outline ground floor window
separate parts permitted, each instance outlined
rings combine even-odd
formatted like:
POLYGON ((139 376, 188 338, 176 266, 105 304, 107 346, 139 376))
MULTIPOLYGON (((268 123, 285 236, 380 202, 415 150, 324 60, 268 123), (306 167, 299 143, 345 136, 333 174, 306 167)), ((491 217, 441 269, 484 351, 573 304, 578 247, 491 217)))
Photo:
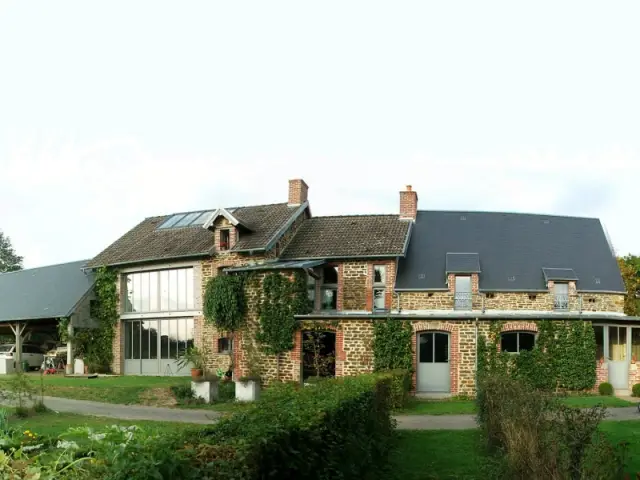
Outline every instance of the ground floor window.
POLYGON ((532 350, 535 344, 535 334, 530 332, 505 332, 501 334, 501 351, 511 353, 518 353, 525 350, 529 351, 532 350))
POLYGON ((143 360, 172 359, 176 360, 182 356, 186 350, 194 345, 194 318, 181 318, 179 319, 158 319, 126 321, 123 323, 125 348, 124 355, 125 360, 143 360))
POLYGON ((303 339, 303 379, 311 377, 331 377, 335 376, 336 338, 335 332, 329 331, 312 331, 302 331, 303 339))

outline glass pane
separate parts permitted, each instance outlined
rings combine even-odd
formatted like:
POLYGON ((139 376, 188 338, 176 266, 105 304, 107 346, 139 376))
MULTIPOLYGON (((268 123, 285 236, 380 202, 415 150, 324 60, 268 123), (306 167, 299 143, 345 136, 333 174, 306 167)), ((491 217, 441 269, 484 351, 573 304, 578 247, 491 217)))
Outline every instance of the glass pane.
POLYGON ((181 319, 177 321, 178 325, 178 357, 182 356, 185 352, 187 347, 187 341, 186 339, 187 335, 186 328, 187 330, 186 319, 181 319))
POLYGON ((141 332, 141 359, 149 359, 149 353, 150 355, 149 346, 149 332, 150 334, 149 325, 149 321, 142 321, 141 324, 142 331, 141 332))
POLYGON ((125 359, 131 359, 132 351, 131 352, 132 340, 132 323, 130 322, 125 322, 124 324, 125 336, 125 359))
POLYGON ((169 336, 168 325, 169 321, 164 320, 159 322, 160 323, 161 343, 161 359, 169 359, 169 336))
POLYGON ((435 333, 435 363, 447 363, 449 360, 449 338, 448 334, 440 333, 435 333))
POLYGON ((421 334, 419 338, 420 339, 419 352, 419 363, 433 363, 433 333, 428 333, 426 334, 421 334))
POLYGON ((182 311, 186 310, 186 269, 181 269, 176 271, 177 281, 177 309, 182 311))
POLYGON ((373 292, 373 303, 374 309, 378 310, 385 309, 385 290, 383 289, 374 289, 373 292))
POLYGON ((169 228, 173 226, 184 217, 184 214, 178 214, 174 215, 168 219, 162 224, 161 224, 159 228, 169 228))
POLYGON ((186 273, 186 307, 189 311, 195 309, 195 305, 194 282, 194 275, 193 268, 185 269, 186 273))
POLYGON ((194 322, 193 318, 188 318, 187 320, 186 318, 186 323, 187 331, 186 329, 187 341, 187 348, 193 347, 194 345, 194 322))
POLYGON ((169 357, 175 359, 177 358, 178 354, 178 341, 177 334, 178 336, 177 327, 177 320, 168 320, 167 322, 169 325, 169 357))
POLYGON ((141 312, 149 312, 149 298, 150 294, 149 279, 149 272, 144 272, 140 273, 141 279, 140 299, 141 305, 141 312))
POLYGON ((384 266, 374 266, 374 283, 381 283, 385 284, 386 282, 386 267, 384 266))
POLYGON ((596 360, 599 360, 604 357, 604 326, 594 326, 594 332, 596 343, 596 360))
POLYGON ((471 277, 467 276, 455 276, 455 293, 471 293, 472 290, 471 285, 471 277))
POLYGON ((632 351, 632 357, 637 361, 640 357, 640 328, 631 328, 632 333, 631 335, 632 347, 631 345, 632 351))
POLYGON ((193 225, 203 225, 207 221, 209 217, 212 213, 211 211, 207 211, 202 213, 190 224, 193 225))
POLYGON ((531 333, 523 332, 519 332, 519 351, 528 350, 528 351, 532 350, 535 344, 535 334, 531 333))
POLYGON ((195 213, 190 213, 186 215, 173 226, 176 227, 181 227, 189 225, 192 222, 198 217, 201 215, 199 212, 193 212, 195 213))
POLYGON ((325 267, 323 270, 323 283, 326 284, 337 284, 338 282, 338 267, 325 267))
POLYGON ((160 310, 163 311, 169 311, 169 280, 168 271, 159 271, 160 281, 160 301, 161 299, 160 310))
POLYGON ((177 310, 178 304, 178 295, 177 297, 178 292, 177 279, 178 275, 176 270, 171 270, 167 273, 169 273, 169 310, 173 311, 177 310))
POLYGON ((133 312, 140 312, 142 307, 141 296, 141 275, 138 273, 132 274, 133 284, 133 312))
POLYGON ((568 284, 564 283, 555 283, 554 286, 554 293, 557 295, 568 295, 568 284))
POLYGON ((517 353, 517 333, 513 332, 507 333, 501 333, 501 351, 513 353, 517 353))
POLYGON ((622 361, 626 359, 626 327, 609 327, 609 353, 611 360, 616 361, 622 361))
POLYGON ((132 324, 132 359, 140 359, 140 342, 141 338, 140 331, 140 322, 135 320, 132 324))
POLYGON ((322 310, 337 310, 337 290, 329 288, 322 288, 322 310))
POLYGON ((150 287, 149 300, 149 311, 153 312, 158 311, 159 307, 159 276, 158 272, 149 272, 149 283, 150 287))
POLYGON ((126 291, 126 297, 124 309, 125 312, 133 312, 133 282, 132 275, 125 275, 126 291))
POLYGON ((158 320, 152 320, 147 322, 149 326, 149 359, 158 359, 158 320))
POLYGON ((309 287, 308 290, 308 300, 313 303, 315 303, 315 297, 316 293, 315 286, 313 287, 309 287))

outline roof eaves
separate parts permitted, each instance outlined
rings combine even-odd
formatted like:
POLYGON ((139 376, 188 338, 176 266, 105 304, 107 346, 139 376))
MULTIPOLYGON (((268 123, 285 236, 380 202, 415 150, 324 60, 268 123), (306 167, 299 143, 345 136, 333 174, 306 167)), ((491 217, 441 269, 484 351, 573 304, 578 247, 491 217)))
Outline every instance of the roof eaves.
POLYGON ((156 262, 162 261, 165 262, 169 262, 174 260, 190 258, 194 258, 211 255, 211 250, 199 253, 193 253, 175 256, 165 257, 153 257, 142 259, 127 261, 123 262, 111 263, 95 265, 90 265, 84 268, 95 270, 101 267, 112 267, 145 263, 156 262))
POLYGON ((223 208, 219 208, 213 213, 207 222, 201 227, 208 230, 213 224, 218 217, 222 216, 228 220, 234 227, 239 225, 244 227, 248 229, 249 227, 243 223, 230 213, 227 209, 223 208))
POLYGON ((625 291, 605 290, 585 290, 577 289, 578 294, 579 293, 596 294, 621 294, 625 295, 628 293, 625 291))
POLYGON ((269 250, 274 247, 277 242, 293 224, 297 219, 309 206, 309 202, 305 200, 297 209, 294 213, 276 232, 268 241, 263 250, 269 250))
POLYGON ((309 257, 298 257, 286 258, 286 260, 304 260, 327 259, 336 260, 349 259, 372 258, 397 258, 402 255, 399 253, 392 254, 384 254, 362 255, 341 255, 333 256, 321 255, 309 257))

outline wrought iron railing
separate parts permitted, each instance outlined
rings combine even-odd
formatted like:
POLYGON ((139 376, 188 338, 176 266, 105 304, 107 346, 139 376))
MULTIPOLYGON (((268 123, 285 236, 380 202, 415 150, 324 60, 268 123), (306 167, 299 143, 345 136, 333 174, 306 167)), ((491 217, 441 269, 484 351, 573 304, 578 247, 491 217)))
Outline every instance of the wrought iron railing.
POLYGON ((454 295, 454 310, 472 310, 472 306, 473 294, 469 293, 456 292, 454 295))
POLYGON ((557 310, 568 310, 569 308, 569 295, 565 294, 555 294, 554 297, 554 309, 557 310))

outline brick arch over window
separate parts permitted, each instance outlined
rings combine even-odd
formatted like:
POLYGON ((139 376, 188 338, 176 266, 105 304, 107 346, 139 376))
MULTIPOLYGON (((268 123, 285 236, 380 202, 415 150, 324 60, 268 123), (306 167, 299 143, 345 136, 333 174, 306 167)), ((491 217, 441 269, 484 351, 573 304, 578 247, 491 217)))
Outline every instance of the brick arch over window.
POLYGON ((412 377, 412 390, 415 391, 417 387, 417 371, 418 367, 417 360, 417 338, 420 333, 431 332, 446 332, 450 333, 450 343, 449 362, 450 374, 451 394, 456 395, 459 389, 458 383, 460 354, 459 349, 459 327, 454 324, 442 322, 426 322, 421 321, 412 323, 414 333, 412 341, 413 365, 414 371, 412 377))
POLYGON ((538 327, 536 323, 530 322, 506 322, 501 329, 501 333, 505 332, 516 331, 532 332, 537 333, 538 331, 538 327))

